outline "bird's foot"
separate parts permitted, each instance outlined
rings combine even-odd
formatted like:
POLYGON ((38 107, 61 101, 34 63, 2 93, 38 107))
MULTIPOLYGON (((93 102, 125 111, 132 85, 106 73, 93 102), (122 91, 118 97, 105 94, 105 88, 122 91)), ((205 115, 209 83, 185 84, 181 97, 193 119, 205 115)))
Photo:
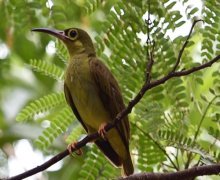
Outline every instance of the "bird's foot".
MULTIPOLYGON (((67 148, 69 152, 69 154, 72 154, 72 149, 76 148, 76 146, 77 142, 74 142, 72 143, 67 146, 67 148)), ((75 151, 76 154, 80 156, 81 154, 82 156, 83 152, 81 149, 79 149, 75 151)))
POLYGON ((107 125, 107 123, 102 123, 99 128, 98 132, 101 137, 106 140, 106 133, 107 133, 105 129, 105 128, 107 125))

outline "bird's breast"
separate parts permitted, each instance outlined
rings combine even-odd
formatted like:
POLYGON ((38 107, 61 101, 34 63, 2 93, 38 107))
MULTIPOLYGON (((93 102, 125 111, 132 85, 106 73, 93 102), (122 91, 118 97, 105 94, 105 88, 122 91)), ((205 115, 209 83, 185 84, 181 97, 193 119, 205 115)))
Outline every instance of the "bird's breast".
POLYGON ((72 99, 76 107, 76 108, 85 124, 97 130, 99 128, 100 124, 104 122, 109 121, 109 115, 107 111, 105 110, 103 105, 100 99, 97 87, 95 82, 90 71, 89 62, 87 59, 81 60, 83 59, 75 59, 73 63, 72 61, 68 66, 66 74, 65 83, 68 87, 70 91, 72 99))

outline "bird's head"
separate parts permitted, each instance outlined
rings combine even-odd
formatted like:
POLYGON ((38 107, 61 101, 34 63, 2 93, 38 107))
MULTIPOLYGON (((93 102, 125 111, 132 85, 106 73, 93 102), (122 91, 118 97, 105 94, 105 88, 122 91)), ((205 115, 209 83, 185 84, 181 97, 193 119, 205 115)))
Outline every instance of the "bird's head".
POLYGON ((62 41, 66 46, 69 52, 70 56, 71 57, 77 54, 82 53, 87 53, 90 55, 95 55, 95 50, 91 39, 87 32, 84 31, 84 30, 77 28, 69 28, 62 31, 53 29, 43 28, 35 28, 31 31, 43 32, 51 35, 54 36, 62 41))

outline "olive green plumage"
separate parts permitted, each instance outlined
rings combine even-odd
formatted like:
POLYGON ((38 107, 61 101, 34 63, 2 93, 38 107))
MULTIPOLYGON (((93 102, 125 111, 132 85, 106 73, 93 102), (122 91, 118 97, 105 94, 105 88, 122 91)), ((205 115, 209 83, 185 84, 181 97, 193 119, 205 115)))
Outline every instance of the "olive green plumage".
MULTIPOLYGON (((37 31, 45 32, 54 36, 62 40, 68 49, 70 57, 65 75, 64 90, 67 103, 69 104, 77 118, 81 123, 87 133, 93 133, 98 131, 100 126, 105 123, 112 122, 118 113, 122 111, 125 108, 119 86, 116 80, 112 74, 108 69, 96 56, 95 50, 91 39, 85 31, 77 28, 72 28, 62 31, 52 30, 44 28, 38 28, 32 30, 37 31)), ((123 166, 124 174, 129 176, 134 171, 129 150, 129 145, 130 131, 128 117, 125 117, 121 122, 116 125, 116 127, 108 131, 106 135, 106 139, 100 138, 94 142, 115 166, 123 166)))

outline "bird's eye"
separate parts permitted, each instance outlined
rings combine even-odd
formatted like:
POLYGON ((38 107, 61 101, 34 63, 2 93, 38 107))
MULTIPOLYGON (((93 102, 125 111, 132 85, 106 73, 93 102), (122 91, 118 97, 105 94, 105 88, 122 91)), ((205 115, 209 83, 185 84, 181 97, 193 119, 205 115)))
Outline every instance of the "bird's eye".
POLYGON ((77 38, 78 34, 77 30, 74 29, 70 29, 68 32, 68 37, 73 40, 75 40, 77 38))

